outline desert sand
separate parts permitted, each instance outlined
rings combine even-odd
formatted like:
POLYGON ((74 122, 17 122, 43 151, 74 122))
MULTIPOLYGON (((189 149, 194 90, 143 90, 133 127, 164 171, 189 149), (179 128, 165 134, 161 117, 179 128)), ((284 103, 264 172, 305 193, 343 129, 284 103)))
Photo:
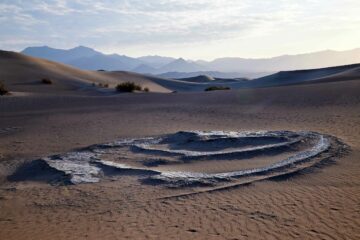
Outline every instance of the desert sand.
MULTIPOLYGON (((360 239, 360 94, 360 77, 357 65, 339 72, 322 75, 321 80, 306 84, 302 81, 296 84, 272 87, 260 86, 228 91, 204 92, 181 92, 190 88, 190 84, 199 84, 122 72, 97 72, 83 71, 46 61, 8 52, 2 57, 0 71, 2 80, 14 94, 0 98, 0 239, 242 239, 360 239), (325 162, 286 177, 268 179, 214 191, 196 192, 200 187, 172 188, 155 184, 145 184, 139 180, 138 174, 126 173, 103 179, 99 183, 69 184, 53 184, 47 180, 54 173, 33 161, 47 156, 62 154, 93 145, 111 142, 118 139, 147 137, 192 130, 213 131, 253 131, 266 130, 313 131, 337 137, 348 146, 346 153, 325 162), (110 90, 103 92, 91 87, 91 83, 101 81, 113 84, 126 80, 130 78, 150 87, 151 93, 115 94, 110 90), (51 77, 55 82, 51 87, 36 83, 40 77, 51 77), (174 197, 192 191, 197 194, 174 197), (12 63, 9 58, 15 58, 12 63)), ((229 165, 219 163, 225 170, 229 165)), ((200 169, 205 166, 193 166, 200 169)))

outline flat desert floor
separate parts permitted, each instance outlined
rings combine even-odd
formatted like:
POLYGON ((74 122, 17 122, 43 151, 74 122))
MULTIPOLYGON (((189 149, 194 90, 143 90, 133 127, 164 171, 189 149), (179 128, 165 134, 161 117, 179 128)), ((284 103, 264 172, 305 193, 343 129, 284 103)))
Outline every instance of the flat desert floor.
POLYGON ((0 239, 14 240, 31 239, 230 239, 360 239, 360 80, 352 81, 204 93, 155 93, 121 94, 114 96, 54 96, 48 95, 12 96, 0 98, 0 239), (163 198, 181 193, 186 190, 167 188, 161 185, 146 185, 141 183, 137 176, 125 175, 114 181, 103 181, 92 184, 54 186, 36 177, 36 173, 27 173, 22 177, 11 177, 23 164, 48 155, 64 153, 94 144, 110 142, 116 139, 148 136, 171 133, 186 130, 229 130, 233 131, 272 130, 314 131, 338 137, 350 147, 349 153, 336 159, 333 163, 311 168, 287 178, 258 181, 249 185, 179 197, 163 198))

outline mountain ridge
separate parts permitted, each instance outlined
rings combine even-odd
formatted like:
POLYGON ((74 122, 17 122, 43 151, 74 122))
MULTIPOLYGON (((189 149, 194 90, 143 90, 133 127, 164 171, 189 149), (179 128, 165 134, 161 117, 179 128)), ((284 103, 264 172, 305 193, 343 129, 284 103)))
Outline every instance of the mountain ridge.
POLYGON ((258 73, 272 73, 280 71, 288 71, 300 69, 308 69, 328 67, 358 63, 360 62, 360 48, 344 51, 326 50, 301 54, 291 55, 290 54, 267 58, 251 58, 229 57, 218 58, 211 61, 198 60, 196 61, 186 60, 183 58, 174 58, 155 55, 138 57, 136 58, 118 54, 105 54, 91 48, 84 46, 80 46, 69 49, 58 49, 44 46, 38 47, 29 47, 20 52, 30 56, 42 58, 67 64, 86 70, 98 70, 100 69, 114 71, 132 71, 140 73, 153 74, 157 75, 174 72, 190 73, 193 72, 206 72, 235 73, 242 77, 250 77, 245 73, 250 73, 255 76, 262 76, 258 73))

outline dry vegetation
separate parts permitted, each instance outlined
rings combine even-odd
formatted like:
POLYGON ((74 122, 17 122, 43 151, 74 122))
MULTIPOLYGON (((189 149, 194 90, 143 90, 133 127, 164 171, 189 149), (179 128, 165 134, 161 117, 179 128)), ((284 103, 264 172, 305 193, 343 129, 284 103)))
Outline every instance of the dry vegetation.
POLYGON ((1 82, 0 83, 0 95, 5 95, 9 93, 9 92, 6 88, 4 84, 1 82))
POLYGON ((54 83, 53 82, 51 79, 47 78, 43 78, 41 81, 41 83, 50 85, 54 83))
POLYGON ((109 87, 109 84, 107 83, 98 83, 98 87, 107 88, 109 87))
POLYGON ((125 83, 121 83, 116 86, 116 90, 120 92, 129 92, 140 91, 149 92, 149 88, 145 87, 146 88, 141 88, 143 87, 133 82, 123 82, 125 83))
POLYGON ((205 91, 209 91, 224 90, 230 90, 230 87, 222 86, 211 86, 207 88, 206 87, 205 91))

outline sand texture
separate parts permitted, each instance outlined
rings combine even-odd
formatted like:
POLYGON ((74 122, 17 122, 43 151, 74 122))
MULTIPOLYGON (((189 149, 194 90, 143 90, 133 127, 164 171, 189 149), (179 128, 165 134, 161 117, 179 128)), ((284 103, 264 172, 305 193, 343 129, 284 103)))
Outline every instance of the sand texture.
MULTIPOLYGON (((0 97, 0 239, 12 240, 31 239, 242 239, 360 239, 360 77, 356 78, 357 70, 351 70, 351 79, 323 80, 316 83, 212 92, 145 93, 109 95, 90 92, 84 93, 77 88, 71 88, 58 77, 59 86, 54 85, 54 92, 38 91, 36 85, 17 84, 14 79, 4 82, 18 92, 28 92, 29 94, 0 97), (71 184, 68 177, 40 160, 52 156, 58 156, 121 139, 134 139, 175 134, 180 131, 233 131, 237 132, 284 131, 297 132, 307 131, 335 137, 347 146, 326 160, 310 166, 296 173, 217 189, 218 184, 207 186, 170 187, 155 182, 145 183, 140 179, 148 177, 147 172, 129 171, 113 172, 111 168, 102 171, 107 173, 94 183, 71 184)), ((316 138, 272 155, 256 155, 253 160, 235 161, 231 158, 205 161, 192 161, 182 164, 182 157, 175 158, 164 155, 167 164, 154 165, 142 161, 140 155, 148 152, 150 147, 160 150, 179 150, 180 146, 170 142, 159 142, 144 146, 135 161, 135 167, 149 167, 158 171, 181 170, 212 173, 266 166, 299 152, 305 151, 316 145, 316 138)), ((236 147, 224 144, 222 148, 212 151, 231 151, 248 148, 239 140, 236 147)), ((189 144, 181 147, 192 153, 205 151, 202 144, 189 144)), ((126 153, 122 152, 118 159, 108 153, 104 159, 126 164, 126 153)), ((263 142, 252 142, 252 147, 279 143, 286 140, 260 140, 263 142)), ((74 82, 92 81, 90 77, 77 77, 74 82)), ((73 69, 71 75, 84 76, 84 71, 73 69)), ((115 73, 102 73, 107 78, 121 73, 115 73)), ((163 85, 156 85, 160 89, 170 90, 163 85)), ((85 71, 87 75, 99 74, 85 71)))

